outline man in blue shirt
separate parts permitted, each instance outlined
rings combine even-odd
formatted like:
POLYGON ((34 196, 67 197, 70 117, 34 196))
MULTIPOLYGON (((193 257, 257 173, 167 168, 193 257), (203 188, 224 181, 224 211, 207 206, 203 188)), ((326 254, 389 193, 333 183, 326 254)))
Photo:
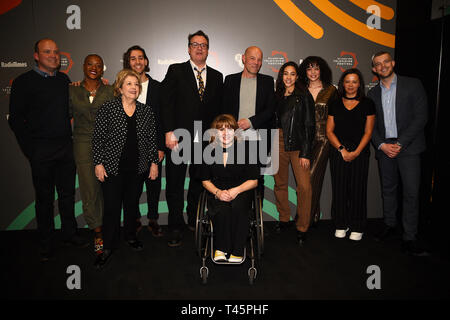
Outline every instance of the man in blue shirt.
POLYGON ((379 52, 372 57, 372 71, 378 75, 380 83, 368 92, 368 97, 372 98, 376 107, 376 123, 372 137, 372 142, 377 150, 376 155, 379 165, 381 177, 384 219, 385 227, 377 237, 378 240, 384 240, 394 235, 397 222, 396 216, 398 205, 398 196, 397 192, 400 181, 402 182, 402 202, 403 210, 402 214, 403 236, 402 249, 409 254, 422 255, 427 254, 417 240, 417 236, 419 216, 419 194, 421 170, 421 163, 420 154, 426 149, 424 131, 428 115, 426 94, 420 80, 412 78, 396 75, 394 71, 395 62, 388 52, 379 52))

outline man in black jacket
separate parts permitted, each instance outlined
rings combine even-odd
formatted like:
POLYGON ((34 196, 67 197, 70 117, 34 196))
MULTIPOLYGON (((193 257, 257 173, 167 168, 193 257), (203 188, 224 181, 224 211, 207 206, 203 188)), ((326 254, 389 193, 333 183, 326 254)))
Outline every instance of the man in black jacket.
MULTIPOLYGON (((148 58, 145 51, 142 47, 136 45, 129 48, 123 55, 123 67, 135 71, 140 77, 142 87, 142 91, 138 98, 138 101, 151 107, 153 112, 155 113, 156 121, 157 142, 159 162, 158 169, 158 177, 154 180, 147 178, 145 179, 148 210, 147 217, 149 221, 148 228, 154 237, 160 237, 163 235, 162 230, 158 223, 158 205, 161 191, 162 163, 165 152, 165 144, 160 114, 160 82, 152 79, 150 75, 146 73, 150 71, 148 58)), ((138 209, 138 231, 141 227, 140 218, 141 216, 138 209)), ((140 190, 143 190, 141 185, 140 190)), ((144 181, 141 182, 143 186, 144 181)))
POLYGON ((57 44, 51 39, 45 38, 36 42, 34 56, 36 63, 34 68, 15 79, 11 87, 9 124, 16 137, 21 150, 30 162, 33 184, 35 191, 35 203, 37 227, 40 235, 40 249, 41 261, 46 261, 50 258, 52 251, 52 236, 54 228, 54 199, 55 187, 58 194, 58 205, 64 242, 78 246, 84 246, 88 244, 77 235, 77 224, 74 212, 75 186, 75 179, 76 169, 73 155, 72 134, 69 113, 68 87, 70 80, 67 75, 58 71, 60 64, 60 54, 57 44))
MULTIPOLYGON (((226 76, 224 84, 224 90, 222 108, 222 113, 232 114, 238 121, 239 127, 244 130, 251 140, 256 140, 258 135, 255 129, 264 129, 268 130, 272 128, 274 114, 276 103, 274 92, 274 81, 273 77, 259 73, 262 63, 263 54, 260 48, 254 46, 247 48, 242 58, 244 69, 242 72, 226 76)), ((261 176, 258 183, 258 187, 262 198, 264 197, 264 177, 261 176)), ((270 151, 270 135, 267 135, 267 140, 261 142, 268 143, 266 151, 270 151)))
POLYGON ((188 36, 188 51, 190 58, 187 62, 170 65, 162 85, 162 106, 161 110, 166 146, 170 151, 166 159, 166 197, 169 210, 168 224, 171 234, 168 244, 171 248, 181 245, 182 232, 185 225, 183 216, 184 200, 184 187, 187 165, 185 161, 181 163, 174 161, 180 154, 180 142, 191 147, 182 149, 183 156, 187 154, 190 161, 189 170, 190 177, 187 198, 188 229, 195 230, 194 226, 199 196, 203 189, 201 182, 196 176, 197 165, 193 164, 194 150, 201 150, 203 134, 209 127, 214 118, 220 113, 223 85, 223 77, 221 73, 206 65, 209 46, 209 37, 201 30, 188 36), (189 134, 188 141, 182 141, 176 134, 176 129, 182 129, 189 134), (194 127, 194 121, 201 121, 201 126, 194 127))
POLYGON ((428 254, 417 239, 419 216, 419 195, 421 168, 420 155, 426 148, 424 129, 428 116, 427 97, 420 80, 397 75, 394 71, 395 62, 388 52, 377 52, 372 59, 372 69, 380 79, 380 83, 368 92, 368 97, 372 98, 375 103, 376 111, 376 122, 372 137, 372 142, 376 150, 376 157, 378 161, 382 187, 383 209, 385 226, 376 239, 384 240, 394 235, 397 222, 396 216, 398 205, 398 186, 401 180, 403 189, 403 211, 402 222, 404 231, 403 236, 402 249, 406 252, 413 255, 423 255, 428 254))

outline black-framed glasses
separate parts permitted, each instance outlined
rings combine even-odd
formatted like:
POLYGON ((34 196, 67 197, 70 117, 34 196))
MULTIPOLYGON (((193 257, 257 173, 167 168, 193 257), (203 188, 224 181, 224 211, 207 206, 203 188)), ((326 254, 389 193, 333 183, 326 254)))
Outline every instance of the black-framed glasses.
POLYGON ((202 43, 192 42, 194 43, 190 43, 188 44, 194 48, 202 47, 200 48, 204 49, 208 48, 208 44, 206 43, 202 43))

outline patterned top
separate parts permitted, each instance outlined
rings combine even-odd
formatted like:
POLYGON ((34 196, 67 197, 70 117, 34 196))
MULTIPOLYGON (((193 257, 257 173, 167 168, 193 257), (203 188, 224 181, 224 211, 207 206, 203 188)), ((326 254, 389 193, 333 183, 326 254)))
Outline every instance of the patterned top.
MULTIPOLYGON (((118 98, 104 103, 97 113, 93 135, 93 155, 94 165, 103 164, 108 175, 118 175, 120 160, 127 136, 127 116, 123 108, 121 97, 118 98)), ((150 162, 158 164, 158 156, 156 142, 156 130, 155 115, 151 107, 136 101, 136 125, 139 155, 138 160, 138 174, 141 174, 149 170, 150 162)))
POLYGON ((337 91, 333 84, 325 88, 323 88, 318 94, 316 98, 315 105, 316 134, 315 139, 317 141, 327 141, 326 132, 326 125, 328 114, 328 107, 331 102, 337 98, 337 91))

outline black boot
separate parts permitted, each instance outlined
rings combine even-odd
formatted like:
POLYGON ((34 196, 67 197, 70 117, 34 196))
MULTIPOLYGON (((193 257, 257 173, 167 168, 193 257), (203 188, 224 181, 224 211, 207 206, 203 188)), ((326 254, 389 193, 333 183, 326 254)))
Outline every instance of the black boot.
POLYGON ((297 230, 297 242, 299 246, 303 246, 306 241, 306 232, 304 232, 297 230))
POLYGON ((276 222, 274 230, 276 234, 279 234, 287 230, 290 226, 290 222, 285 222, 279 221, 277 222, 276 222))
POLYGON ((99 254, 96 258, 95 262, 94 263, 94 267, 99 270, 102 270, 105 266, 110 260, 112 255, 112 250, 108 249, 105 249, 102 254, 99 254))

